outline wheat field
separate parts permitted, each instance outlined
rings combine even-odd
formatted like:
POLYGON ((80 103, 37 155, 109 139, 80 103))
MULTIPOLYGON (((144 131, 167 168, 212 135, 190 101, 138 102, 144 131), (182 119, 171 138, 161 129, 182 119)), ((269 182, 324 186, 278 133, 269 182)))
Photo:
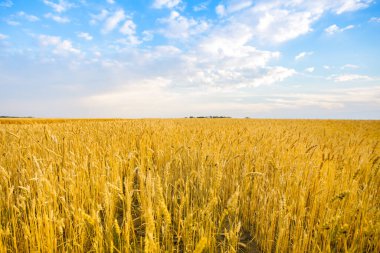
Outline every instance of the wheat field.
POLYGON ((380 252, 380 121, 284 120, 225 119, 162 119, 126 120, 3 119, 0 123, 0 252, 303 252, 380 252))

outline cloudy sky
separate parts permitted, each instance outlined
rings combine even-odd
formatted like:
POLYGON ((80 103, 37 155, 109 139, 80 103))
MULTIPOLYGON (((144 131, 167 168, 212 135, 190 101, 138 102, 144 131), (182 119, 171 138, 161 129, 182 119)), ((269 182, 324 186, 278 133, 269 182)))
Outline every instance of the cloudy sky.
POLYGON ((373 0, 286 0, 202 0, 198 1, 166 0, 0 0, 0 115, 51 117, 176 117, 207 115, 225 115, 234 117, 297 118, 331 118, 380 119, 380 3, 373 0))

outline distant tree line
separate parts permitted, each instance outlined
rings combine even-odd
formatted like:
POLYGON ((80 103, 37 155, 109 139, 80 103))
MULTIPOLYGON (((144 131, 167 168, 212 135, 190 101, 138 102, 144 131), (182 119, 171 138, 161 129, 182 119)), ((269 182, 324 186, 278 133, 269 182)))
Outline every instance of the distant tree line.
POLYGON ((34 118, 30 116, 25 117, 13 116, 1 116, 0 114, 0 118, 34 118))
POLYGON ((185 117, 188 118, 232 118, 229 116, 191 116, 189 117, 185 117))

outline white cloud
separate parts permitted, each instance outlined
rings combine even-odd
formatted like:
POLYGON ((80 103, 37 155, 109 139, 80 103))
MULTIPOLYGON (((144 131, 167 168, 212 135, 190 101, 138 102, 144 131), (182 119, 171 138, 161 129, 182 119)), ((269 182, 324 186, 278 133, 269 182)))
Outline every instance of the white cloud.
POLYGON ((132 43, 126 38, 116 41, 120 45, 115 45, 115 49, 119 52, 120 59, 129 59, 126 61, 120 60, 116 62, 109 61, 104 64, 113 69, 122 69, 133 61, 133 67, 128 69, 135 77, 139 72, 145 78, 154 77, 158 75, 170 79, 175 87, 187 87, 191 88, 210 87, 217 89, 237 89, 262 86, 281 82, 295 74, 294 70, 280 66, 269 66, 270 61, 280 58, 280 53, 275 51, 265 51, 259 50, 249 44, 249 41, 252 36, 249 31, 249 27, 244 26, 239 24, 239 26, 220 27, 202 36, 197 41, 198 46, 183 51, 173 46, 158 46, 148 50, 135 48, 132 51, 128 45, 132 43))
POLYGON ((251 1, 235 1, 227 3, 227 7, 221 4, 216 12, 221 16, 233 16, 230 22, 241 23, 249 26, 251 31, 255 34, 254 38, 267 42, 280 43, 290 40, 312 31, 311 24, 319 18, 321 14, 305 7, 289 8, 284 2, 278 1, 274 1, 270 2, 266 1, 258 1, 255 5, 251 5, 251 1))
POLYGON ((207 10, 209 5, 211 2, 211 0, 207 0, 209 1, 202 2, 194 6, 193 9, 195 12, 204 11, 202 10, 207 10))
POLYGON ((136 24, 131 19, 127 19, 122 26, 119 31, 123 34, 127 36, 127 38, 122 39, 122 44, 127 44, 136 45, 141 44, 141 42, 136 35, 136 24))
POLYGON ((102 55, 99 51, 95 51, 94 54, 96 57, 101 57, 102 55))
POLYGON ((215 87, 231 87, 235 88, 256 87, 263 85, 269 85, 276 82, 280 82, 293 75, 296 71, 282 67, 267 67, 270 60, 278 58, 280 54, 279 52, 261 51, 247 44, 251 35, 246 30, 250 28, 232 26, 212 33, 209 36, 199 43, 198 51, 186 57, 186 67, 187 72, 181 76, 187 76, 190 84, 203 85, 215 87))
POLYGON ((91 108, 95 107, 96 113, 100 110, 107 115, 116 111, 128 117, 150 117, 155 116, 162 117, 162 115, 180 117, 194 115, 216 114, 238 116, 249 116, 253 113, 270 113, 268 115, 278 115, 274 112, 284 111, 286 109, 310 114, 309 110, 314 107, 320 113, 318 117, 323 117, 324 113, 334 111, 340 118, 344 117, 342 113, 346 113, 359 106, 367 106, 367 108, 373 108, 380 105, 380 86, 358 88, 330 89, 332 90, 310 93, 302 93, 268 94, 259 96, 244 94, 234 91, 226 91, 215 89, 188 90, 185 95, 179 91, 174 91, 170 89, 171 81, 161 77, 145 79, 138 81, 132 80, 118 88, 104 93, 90 96, 83 99, 83 103, 86 107, 91 108), (160 108, 159 112, 153 108, 160 108), (182 107, 184 103, 187 107, 182 107))
POLYGON ((208 29, 208 24, 206 21, 202 21, 196 20, 192 18, 187 18, 176 11, 171 11, 171 15, 167 18, 159 19, 159 22, 167 26, 159 31, 164 35, 169 38, 178 38, 185 39, 191 37, 189 36, 200 34, 208 29))
POLYGON ((93 38, 89 33, 81 32, 80 31, 77 35, 78 37, 88 41, 92 40, 93 38))
POLYGON ((291 12, 287 10, 273 10, 264 14, 258 12, 257 15, 261 15, 257 25, 255 29, 259 32, 258 36, 265 40, 277 43, 281 43, 298 37, 311 31, 311 24, 318 18, 310 12, 291 12))
POLYGON ((54 11, 58 12, 59 13, 64 12, 73 7, 75 6, 71 2, 64 0, 60 0, 57 2, 47 0, 43 0, 44 4, 54 9, 54 11))
POLYGON ((313 52, 301 52, 297 55, 296 55, 294 59, 297 61, 305 58, 305 57, 313 55, 313 52))
POLYGON ((10 0, 5 0, 1 2, 0 3, 0 7, 2 7, 9 8, 13 6, 13 2, 10 0))
POLYGON ((30 15, 22 11, 21 11, 17 13, 17 16, 20 17, 24 18, 28 21, 30 22, 34 22, 39 21, 39 18, 33 15, 30 15))
POLYGON ((134 20, 129 19, 125 21, 123 25, 120 29, 120 32, 125 35, 134 35, 136 31, 136 24, 132 21, 134 20))
POLYGON ((94 108, 101 113, 108 113, 115 108, 118 107, 121 113, 134 117, 141 117, 141 115, 148 116, 154 116, 153 108, 160 108, 161 113, 168 113, 174 109, 172 105, 177 105, 181 103, 180 98, 176 92, 170 91, 167 87, 171 82, 170 80, 160 77, 129 81, 121 87, 104 93, 83 98, 83 104, 87 107, 94 108))
POLYGON ((142 32, 142 40, 145 41, 149 41, 153 40, 154 36, 152 31, 148 31, 146 30, 142 32))
POLYGON ((335 82, 343 82, 360 81, 370 81, 374 79, 369 76, 365 75, 351 74, 345 74, 343 75, 339 75, 337 76, 335 75, 328 78, 329 80, 333 80, 335 82))
POLYGON ((117 60, 110 59, 106 59, 101 62, 102 66, 103 67, 107 69, 111 69, 113 71, 122 70, 125 66, 125 64, 124 63, 117 60))
POLYGON ((138 45, 142 43, 141 39, 140 41, 139 38, 135 35, 130 35, 125 38, 120 39, 116 40, 116 44, 117 43, 123 46, 136 45, 138 45))
POLYGON ((380 23, 380 17, 374 17, 370 18, 369 22, 378 23, 380 23))
MULTIPOLYGON (((264 42, 277 43, 282 43, 306 34, 313 31, 312 25, 324 15, 329 12, 341 13, 353 11, 367 7, 373 2, 368 0, 339 0, 333 1, 327 0, 311 1, 301 0, 279 1, 257 0, 254 5, 250 1, 246 0, 241 1, 235 0, 227 0, 217 6, 215 11, 221 17, 229 17, 225 22, 241 23, 249 26, 252 31, 255 35, 253 39, 257 39, 264 42)), ((344 30, 352 29, 354 26, 346 26, 344 30)))
POLYGON ((101 94, 94 95, 83 98, 82 102, 85 107, 94 109, 98 113, 104 113, 108 115, 113 112, 119 112, 115 115, 121 114, 130 117, 162 117, 163 114, 167 117, 180 117, 194 115, 227 115, 239 113, 240 114, 250 115, 255 112, 266 112, 276 108, 276 105, 272 105, 268 103, 262 103, 254 102, 244 103, 234 102, 235 99, 239 98, 239 94, 235 93, 226 92, 216 89, 186 90, 185 94, 180 90, 177 91, 170 89, 173 81, 159 76, 154 78, 137 80, 131 80, 120 87, 101 94), (230 102, 221 101, 222 98, 230 102), (159 107, 159 111, 154 109, 159 107))
POLYGON ((116 3, 115 2, 115 0, 107 0, 107 3, 112 4, 116 3))
POLYGON ((178 56, 178 55, 183 52, 178 48, 173 46, 167 45, 162 45, 160 46, 156 46, 153 53, 155 56, 153 57, 159 58, 165 56, 178 56))
POLYGON ((246 87, 244 86, 253 87, 257 87, 265 85, 270 85, 276 83, 281 82, 290 77, 294 75, 296 72, 295 70, 286 68, 284 67, 272 67, 274 68, 269 68, 268 72, 265 74, 259 77, 254 79, 246 85, 241 85, 238 87, 246 87))
POLYGON ((333 89, 328 91, 316 93, 304 93, 280 95, 273 95, 273 98, 269 98, 268 100, 277 104, 281 104, 285 107, 293 108, 314 107, 318 107, 330 110, 340 108, 346 108, 349 104, 356 103, 355 108, 359 104, 365 104, 380 105, 380 86, 373 87, 354 88, 342 89, 333 89))
POLYGON ((104 26, 102 30, 102 33, 108 33, 112 31, 117 27, 119 23, 123 21, 126 17, 124 10, 120 9, 121 10, 118 10, 109 16, 106 20, 104 26))
POLYGON ((257 49, 250 44, 253 34, 249 26, 238 23, 236 24, 232 24, 215 29, 211 32, 202 40, 198 42, 200 53, 206 59, 210 59, 216 62, 223 62, 229 65, 225 67, 245 68, 246 67, 252 68, 263 67, 272 59, 276 59, 280 56, 280 52, 262 51, 257 49))
POLYGON ((59 37, 57 36, 41 35, 38 37, 41 45, 45 47, 53 46, 54 48, 53 53, 60 55, 75 54, 79 54, 81 53, 79 49, 77 49, 72 46, 72 42, 69 40, 63 40, 59 37))
POLYGON ((107 10, 103 9, 102 10, 99 14, 90 14, 91 18, 90 23, 92 25, 94 25, 101 21, 102 21, 108 16, 109 12, 107 10))
MULTIPOLYGON (((282 96, 278 96, 278 98, 268 98, 267 101, 278 106, 279 108, 298 109, 308 107, 308 108, 313 107, 330 110, 335 109, 344 108, 344 103, 337 101, 333 98, 331 102, 328 96, 326 99, 327 95, 313 94, 290 94, 286 97, 282 96)), ((335 96, 332 97, 335 98, 335 96)))
POLYGON ((358 65, 350 64, 346 64, 342 66, 341 69, 359 69, 360 67, 358 65))
POLYGON ((3 40, 8 38, 10 37, 4 34, 1 34, 0 32, 0 40, 3 40))
POLYGON ((158 9, 166 7, 167 8, 172 8, 178 5, 181 1, 182 0, 155 0, 153 4, 154 9, 155 8, 159 8, 158 9))
POLYGON ((61 16, 50 13, 46 13, 44 16, 44 17, 52 20, 58 23, 65 24, 65 23, 69 23, 70 21, 70 19, 66 17, 61 17, 61 16))
POLYGON ((325 32, 331 35, 336 33, 341 32, 352 29, 356 26, 352 25, 349 25, 345 27, 341 28, 335 24, 334 24, 330 26, 325 29, 325 32))
POLYGON ((232 13, 245 9, 249 7, 253 4, 251 0, 231 0, 227 6, 226 9, 228 13, 232 13))
POLYGON ((6 22, 7 24, 12 26, 16 26, 20 25, 20 23, 16 21, 12 20, 6 20, 6 22))
MULTIPOLYGON (((263 85, 270 85, 274 83, 280 82, 295 74, 294 70, 278 66, 268 66, 268 63, 273 59, 279 58, 280 52, 265 51, 259 50, 250 45, 250 41, 254 34, 249 26, 239 23, 233 23, 225 25, 214 27, 208 32, 199 37, 197 41, 197 46, 186 52, 170 51, 177 53, 162 52, 146 55, 138 55, 150 68, 157 69, 152 66, 160 66, 161 74, 166 76, 179 86, 192 87, 200 87, 229 88, 237 89, 247 87, 255 87, 263 85)), ((186 37, 192 32, 186 25, 184 29, 174 29, 176 36, 186 37)), ((181 15, 176 12, 172 13, 170 20, 175 20, 181 15)))
POLYGON ((251 53, 257 51, 256 48, 247 45, 252 37, 253 35, 251 30, 249 26, 238 23, 216 28, 202 40, 200 41, 199 46, 202 50, 213 55, 217 56, 238 57, 242 57, 247 56, 251 53))
POLYGON ((221 17, 228 15, 230 15, 236 12, 238 12, 248 8, 252 6, 253 2, 254 1, 248 0, 231 0, 224 4, 218 4, 215 9, 216 13, 221 17))
POLYGON ((20 11, 14 14, 9 16, 5 21, 8 25, 15 26, 21 25, 20 21, 23 19, 29 22, 36 22, 40 20, 37 16, 28 14, 23 11, 20 11))
POLYGON ((305 72, 312 73, 316 70, 315 69, 314 67, 309 67, 305 69, 305 72))
POLYGON ((221 17, 222 17, 226 15, 226 9, 224 5, 220 4, 216 6, 215 10, 217 14, 221 17))
POLYGON ((337 2, 336 12, 337 14, 341 14, 345 12, 350 12, 355 11, 361 9, 367 8, 373 1, 374 0, 341 0, 337 2))

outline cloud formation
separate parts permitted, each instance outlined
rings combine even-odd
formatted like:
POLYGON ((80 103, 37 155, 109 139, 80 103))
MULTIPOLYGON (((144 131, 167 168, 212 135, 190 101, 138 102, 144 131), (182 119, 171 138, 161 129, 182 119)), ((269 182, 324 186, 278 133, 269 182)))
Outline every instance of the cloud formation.
POLYGON ((75 48, 72 46, 72 42, 69 40, 62 39, 58 36, 41 35, 40 34, 38 38, 39 40, 41 45, 45 47, 53 46, 53 51, 54 53, 59 55, 76 54, 80 54, 80 50, 75 48))
POLYGON ((236 116, 281 115, 285 113, 304 112, 307 117, 312 110, 324 118, 327 112, 347 112, 358 105, 371 111, 371 115, 377 115, 374 109, 379 97, 376 74, 377 53, 375 49, 377 19, 373 0, 321 0, 317 1, 297 0, 282 1, 272 0, 227 0, 214 2, 206 0, 196 2, 175 0, 153 0, 147 7, 136 1, 99 1, 43 0, 35 3, 39 8, 21 9, 21 5, 11 5, 9 1, 0 0, 0 6, 4 12, 4 29, 0 35, 0 84, 7 89, 0 96, 0 108, 15 108, 15 104, 3 95, 22 90, 29 91, 31 87, 49 91, 54 99, 48 100, 36 92, 31 100, 42 111, 47 108, 46 103, 52 103, 57 111, 66 111, 53 102, 61 100, 81 109, 73 110, 79 114, 99 116, 177 116, 202 115, 206 113, 236 116), (343 37, 353 43, 340 43, 341 36, 329 36, 352 29, 343 37), (368 7, 364 18, 355 12, 368 7), (362 40, 358 32, 369 36, 362 40), (11 66, 18 66, 19 72, 12 70, 11 66), (347 45, 357 45, 354 51, 347 45), (350 98, 356 92, 358 97, 350 98), (48 76, 41 78, 48 71, 48 76))
POLYGON ((296 55, 294 59, 297 61, 298 61, 305 58, 305 57, 313 55, 313 52, 300 52, 300 53, 296 55))
POLYGON ((9 8, 13 6, 13 2, 10 0, 4 0, 0 2, 0 7, 9 8))
POLYGON ((70 21, 70 19, 66 17, 64 17, 50 13, 46 13, 44 16, 44 17, 52 20, 58 23, 65 24, 65 23, 69 23, 70 21))
POLYGON ((193 7, 193 10, 196 12, 207 10, 209 7, 210 2, 211 4, 211 0, 207 0, 209 1, 205 1, 198 4, 193 7))
POLYGON ((3 40, 8 38, 10 36, 8 36, 4 34, 1 34, 0 32, 0 40, 3 40))
POLYGON ((366 75, 352 74, 342 74, 344 75, 333 76, 329 78, 335 81, 333 82, 343 82, 360 81, 368 81, 373 80, 373 78, 366 75))
POLYGON ((17 13, 17 16, 20 17, 24 18, 28 21, 30 22, 34 22, 39 21, 39 18, 36 16, 28 14, 22 11, 21 11, 17 13))
POLYGON ((341 69, 344 69, 342 70, 347 69, 359 69, 360 67, 360 66, 353 64, 346 64, 342 66, 341 69))
POLYGON ((380 17, 374 17, 370 18, 369 22, 378 23, 380 23, 380 17))
POLYGON ((158 9, 166 7, 167 8, 172 8, 176 6, 181 3, 181 0, 155 0, 153 4, 154 9, 155 8, 159 8, 158 9))
POLYGON ((94 38, 88 33, 84 32, 79 32, 77 35, 78 37, 88 41, 90 41, 94 38))
MULTIPOLYGON (((106 34, 114 30, 119 24, 119 23, 123 21, 126 17, 125 13, 123 9, 119 9, 109 16, 108 17, 105 22, 102 32, 106 34)), ((103 11, 102 13, 104 13, 103 11)))
POLYGON ((166 27, 160 30, 160 33, 169 38, 182 39, 186 39, 190 36, 196 35, 202 33, 208 29, 208 23, 205 21, 198 21, 192 18, 187 18, 176 11, 171 11, 169 18, 163 18, 158 21, 166 26, 166 27))
POLYGON ((343 32, 347 30, 353 29, 356 26, 352 25, 349 25, 345 27, 341 28, 335 24, 334 24, 330 26, 325 29, 325 32, 330 35, 332 35, 336 33, 343 32))
POLYGON ((67 11, 69 9, 74 7, 75 5, 68 1, 64 0, 58 0, 57 2, 48 0, 43 0, 44 3, 48 6, 52 8, 53 8, 54 11, 60 13, 67 11))

